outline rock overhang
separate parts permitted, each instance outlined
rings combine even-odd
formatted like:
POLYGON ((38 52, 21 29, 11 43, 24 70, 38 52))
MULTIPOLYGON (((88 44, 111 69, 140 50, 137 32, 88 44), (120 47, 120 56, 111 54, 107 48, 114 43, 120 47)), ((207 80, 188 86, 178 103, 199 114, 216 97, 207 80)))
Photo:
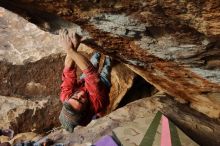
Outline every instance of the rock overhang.
POLYGON ((191 1, 149 1, 142 3, 142 1, 114 1, 110 2, 98 1, 85 1, 42 1, 37 3, 34 1, 20 1, 16 4, 12 1, 0 2, 1 5, 18 13, 24 16, 32 17, 36 19, 35 24, 46 30, 48 28, 41 24, 50 20, 39 14, 49 13, 61 16, 62 18, 81 26, 82 29, 85 30, 94 41, 84 42, 104 53, 112 56, 116 58, 120 61, 129 64, 131 68, 160 90, 164 91, 174 97, 182 98, 190 103, 190 106, 211 117, 219 118, 219 103, 217 99, 220 91, 219 80, 219 67, 218 63, 219 49, 218 38, 220 31, 218 25, 218 16, 219 8, 215 7, 216 1, 195 2, 191 1), (214 63, 216 71, 207 69, 214 63), (203 76, 201 77, 194 73, 194 71, 203 76), (29 11, 31 7, 35 7, 33 11, 29 11), (210 94, 216 95, 212 98, 209 97, 210 94), (216 83, 209 82, 210 79, 216 83), (38 14, 37 17, 32 14, 38 14))

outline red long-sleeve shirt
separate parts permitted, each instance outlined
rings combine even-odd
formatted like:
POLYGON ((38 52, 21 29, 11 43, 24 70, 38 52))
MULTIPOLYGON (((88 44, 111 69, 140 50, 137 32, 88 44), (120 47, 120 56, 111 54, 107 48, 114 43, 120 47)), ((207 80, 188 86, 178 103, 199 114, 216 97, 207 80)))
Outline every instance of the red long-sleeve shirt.
POLYGON ((81 71, 85 74, 85 78, 82 80, 77 81, 76 68, 64 68, 62 76, 61 92, 60 99, 64 103, 65 99, 72 95, 73 95, 73 93, 79 90, 86 90, 88 94, 88 98, 91 104, 86 110, 86 117, 81 121, 80 125, 87 125, 95 114, 105 111, 109 103, 109 97, 108 92, 109 94, 109 89, 101 82, 99 74, 96 69, 92 66, 91 65, 88 69, 81 71))

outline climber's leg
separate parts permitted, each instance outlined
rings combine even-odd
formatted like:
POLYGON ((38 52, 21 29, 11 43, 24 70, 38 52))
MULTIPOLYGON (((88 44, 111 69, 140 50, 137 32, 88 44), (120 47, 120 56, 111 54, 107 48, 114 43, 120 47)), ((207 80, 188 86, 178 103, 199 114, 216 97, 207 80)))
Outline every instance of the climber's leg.
POLYGON ((101 80, 109 89, 111 86, 110 78, 111 66, 111 58, 108 56, 106 56, 104 63, 104 65, 102 70, 100 74, 101 80))

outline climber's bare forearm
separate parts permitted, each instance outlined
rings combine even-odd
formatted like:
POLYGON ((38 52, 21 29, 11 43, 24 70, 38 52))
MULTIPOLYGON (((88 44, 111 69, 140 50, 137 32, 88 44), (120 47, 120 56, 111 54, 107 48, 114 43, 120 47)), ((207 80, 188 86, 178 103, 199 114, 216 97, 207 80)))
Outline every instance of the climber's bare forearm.
POLYGON ((83 70, 88 69, 88 68, 91 64, 91 62, 84 56, 80 53, 73 49, 69 49, 67 53, 67 56, 70 56, 71 58, 81 70, 83 70))
POLYGON ((75 64, 75 63, 72 59, 70 55, 67 54, 66 56, 64 66, 65 64, 65 68, 74 68, 75 64))

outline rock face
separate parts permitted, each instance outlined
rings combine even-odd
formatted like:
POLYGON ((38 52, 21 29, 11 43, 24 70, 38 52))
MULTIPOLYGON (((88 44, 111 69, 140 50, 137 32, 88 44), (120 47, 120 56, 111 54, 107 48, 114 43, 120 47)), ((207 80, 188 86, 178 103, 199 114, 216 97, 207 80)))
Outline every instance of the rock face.
POLYGON ((134 79, 136 75, 124 65, 122 64, 118 64, 113 68, 111 73, 112 79, 111 78, 112 86, 112 87, 110 91, 110 104, 108 108, 108 113, 116 109, 118 106, 120 102, 130 88, 132 87, 134 79))
MULTIPOLYGON (((220 31, 219 22, 220 2, 216 0, 198 1, 176 1, 172 0, 162 1, 153 0, 149 1, 140 0, 136 1, 129 0, 125 1, 116 0, 107 2, 103 0, 95 1, 84 1, 80 0, 74 1, 53 1, 5 0, 0 2, 0 6, 15 12, 19 14, 42 29, 55 34, 59 29, 64 27, 76 29, 82 34, 92 39, 83 41, 84 44, 105 54, 113 57, 119 61, 124 63, 135 72, 158 89, 184 103, 184 107, 189 108, 190 113, 195 110, 209 117, 202 118, 200 125, 207 125, 206 118, 214 125, 215 129, 219 129, 220 103, 219 99, 220 95, 220 60, 219 41, 220 31), (216 119, 210 121, 210 117, 216 119), (61 16, 64 20, 57 17, 61 16)), ((3 61, 1 63, 1 85, 0 90, 3 95, 42 96, 54 95, 58 96, 59 91, 58 87, 61 81, 59 76, 62 71, 62 65, 63 55, 60 54, 31 63, 30 61, 39 59, 40 58, 27 57, 26 51, 29 46, 29 44, 19 49, 15 48, 13 42, 2 39, 6 47, 3 46, 1 52, 8 54, 9 57, 4 59, 12 62, 12 56, 3 49, 7 48, 17 53, 16 60, 19 64, 26 63, 21 66, 12 65, 3 61), (20 51, 22 58, 17 57, 20 51), (44 67, 49 63, 51 66, 47 68, 44 67), (18 71, 23 74, 17 75, 18 71), (38 68, 40 71, 35 72, 38 68)), ((115 109, 122 97, 130 86, 135 75, 129 71, 125 74, 130 78, 123 78, 119 71, 120 80, 123 79, 122 86, 117 86, 121 83, 116 83, 115 87, 120 89, 111 96, 119 96, 116 98, 112 98, 112 103, 110 109, 115 109)), ((36 27, 29 23, 25 28, 30 28, 31 31, 30 35, 23 35, 18 33, 20 37, 31 37, 35 39, 40 37, 40 41, 47 42, 47 37, 57 37, 39 30, 33 31, 36 27)), ((206 136, 198 140, 208 144, 206 140, 208 136, 210 141, 215 141, 213 145, 219 144, 215 135, 210 136, 205 133, 210 133, 210 128, 206 128, 205 132, 201 132, 206 136)), ((8 19, 3 19, 5 10, 1 9, 0 16, 2 24, 15 24, 5 21, 8 19)), ((1 34, 5 34, 5 28, 8 32, 10 27, 2 26, 1 34)), ((181 119, 177 113, 173 119, 180 119, 177 123, 181 123, 181 119)), ((190 131, 199 127, 194 125, 194 128, 185 128, 190 131)), ((195 118, 200 118, 201 114, 193 114, 195 118)), ((54 52, 56 53, 60 52, 56 45, 54 52)), ((115 83, 119 79, 116 78, 111 80, 115 83)), ((168 107, 164 113, 172 109, 168 107)), ((37 49, 35 44, 30 46, 37 49)), ((118 70, 125 67, 121 65, 118 70)), ((181 113, 183 109, 177 109, 181 113)), ((109 122, 113 126, 117 124, 109 122)), ((21 32, 26 34, 26 30, 21 32)), ((172 114, 167 115, 172 118, 172 114)), ((110 129, 105 129, 106 133, 110 129)), ((218 137, 220 133, 215 133, 218 137)), ((20 42, 15 45, 23 44, 20 42)), ((105 132, 100 130, 101 134, 105 132)), ((7 38, 7 34, 3 37, 7 38)), ((58 39, 50 39, 54 41, 58 39)))
MULTIPOLYGON (((177 102, 168 97, 164 94, 159 93, 151 97, 144 98, 129 104, 124 107, 117 110, 102 118, 93 121, 86 127, 77 127, 72 134, 67 132, 63 130, 59 130, 49 134, 47 138, 51 138, 56 142, 68 143, 72 144, 77 143, 93 143, 101 137, 105 135, 113 135, 113 131, 117 137, 123 145, 139 145, 146 131, 155 115, 156 111, 160 110, 168 115, 179 116, 181 122, 186 122, 188 126, 184 127, 183 131, 190 135, 190 136, 199 143, 192 142, 188 137, 181 139, 181 145, 190 145, 195 146, 199 144, 202 145, 218 145, 220 140, 215 136, 219 135, 219 131, 211 128, 215 125, 209 125, 210 119, 202 119, 206 117, 204 116, 199 118, 195 115, 200 113, 195 111, 188 113, 189 107, 180 104, 178 105, 176 104, 177 102), (208 135, 213 135, 210 137, 204 136, 204 132, 208 135), (199 122, 203 122, 203 127, 198 127, 201 123, 199 122), (179 113, 179 109, 182 109, 181 114, 176 114, 179 113), (187 130, 192 125, 193 129, 187 130), (211 129, 208 133, 207 129, 211 129), (173 108, 169 108, 170 105, 173 108), (196 133, 190 133, 194 131, 196 133), (195 131, 199 131, 198 133, 195 131)), ((159 134, 161 133, 160 128, 158 128, 156 139, 153 145, 160 145, 160 138, 159 134)), ((174 120, 177 118, 172 118, 169 120, 174 120)))
POLYGON ((58 119, 54 114, 58 113, 61 109, 58 99, 54 101, 56 99, 49 98, 49 97, 39 100, 32 101, 13 97, 8 97, 0 96, 0 106, 1 104, 0 110, 1 108, 0 119, 1 119, 0 126, 2 128, 11 128, 17 133, 28 131, 43 132, 44 132, 58 124, 58 119), (45 127, 46 129, 42 128, 45 127))
POLYGON ((143 72, 147 72, 142 76, 149 82, 161 90, 172 96, 183 99, 190 103, 191 107, 205 114, 210 117, 219 118, 220 112, 220 104, 218 99, 220 90, 219 81, 220 77, 219 70, 219 20, 219 2, 214 0, 197 2, 191 1, 175 1, 171 0, 167 1, 113 1, 109 2, 101 1, 55 1, 51 2, 45 1, 38 2, 21 0, 23 1, 2 1, 0 4, 6 8, 14 11, 25 17, 31 18, 29 21, 33 22, 43 29, 53 32, 56 27, 51 24, 59 24, 59 21, 54 17, 48 18, 54 14, 60 16, 66 20, 73 22, 80 26, 95 42, 87 41, 83 42, 102 52, 110 55, 125 63, 136 66, 135 70, 139 69, 143 72), (50 27, 44 27, 46 22, 50 27), (174 86, 179 88, 173 88, 174 86), (165 84, 160 84, 162 82, 165 84))
POLYGON ((15 65, 21 65, 28 62, 33 62, 39 60, 43 57, 48 56, 51 54, 55 54, 60 53, 62 52, 62 48, 58 42, 58 37, 57 35, 53 35, 47 32, 41 30, 37 28, 37 26, 31 23, 24 19, 22 19, 17 15, 4 9, 5 8, 0 8, 1 15, 0 18, 0 24, 1 22, 0 29, 1 36, 0 41, 1 44, 0 49, 0 59, 5 61, 10 62, 15 65), (54 43, 57 42, 56 44, 54 43))

